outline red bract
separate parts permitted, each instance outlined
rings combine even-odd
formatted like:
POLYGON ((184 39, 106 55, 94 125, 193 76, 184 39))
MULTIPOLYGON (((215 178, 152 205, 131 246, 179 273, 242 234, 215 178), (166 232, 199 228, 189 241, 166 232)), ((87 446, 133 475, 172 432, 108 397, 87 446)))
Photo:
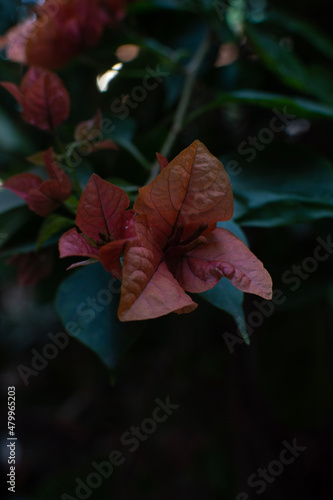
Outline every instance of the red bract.
POLYGON ((71 195, 72 189, 70 178, 56 163, 53 158, 53 150, 51 148, 43 153, 43 158, 45 166, 51 180, 44 180, 40 177, 31 173, 24 173, 16 175, 6 180, 3 186, 12 191, 27 202, 29 208, 39 215, 45 217, 56 209, 62 201, 66 200, 71 195))
POLYGON ((78 144, 79 149, 92 152, 95 151, 106 149, 116 150, 119 147, 114 142, 108 139, 104 139, 103 132, 103 118, 99 109, 94 117, 79 123, 75 128, 74 137, 78 144))
POLYGON ((14 61, 54 69, 61 67, 69 61, 74 56, 98 43, 106 26, 112 26, 119 22, 125 15, 125 0, 46 0, 43 5, 36 8, 36 17, 13 28, 3 37, 2 46, 7 46, 7 57, 14 61))
POLYGON ((8 90, 19 103, 22 107, 22 116, 25 121, 43 130, 53 130, 69 117, 70 101, 69 95, 60 78, 52 72, 41 68, 31 67, 25 75, 21 83, 20 87, 10 82, 0 82, 2 86, 8 90))
MULTIPOLYGON (((109 272, 118 280, 121 276, 121 270, 120 257, 127 241, 134 237, 134 212, 127 209, 129 205, 129 199, 124 190, 102 179, 98 175, 93 174, 80 199, 77 212, 76 223, 82 233, 78 232, 75 228, 68 231, 60 238, 59 249, 61 257, 76 256, 81 256, 100 261, 109 272)), ((90 263, 90 261, 84 261, 69 267, 90 263)))
POLYGON ((197 306, 185 292, 202 292, 211 288, 223 277, 229 278, 233 285, 242 291, 256 294, 267 299, 271 298, 272 290, 271 278, 261 263, 245 245, 242 241, 227 230, 215 227, 217 222, 231 219, 233 211, 233 196, 228 177, 222 164, 207 149, 202 143, 196 141, 166 166, 164 161, 160 162, 164 168, 155 180, 141 189, 133 208, 139 215, 136 220, 137 239, 128 243, 125 250, 122 280, 121 298, 118 313, 120 321, 142 320, 156 317, 173 312, 181 313, 193 311, 197 306))

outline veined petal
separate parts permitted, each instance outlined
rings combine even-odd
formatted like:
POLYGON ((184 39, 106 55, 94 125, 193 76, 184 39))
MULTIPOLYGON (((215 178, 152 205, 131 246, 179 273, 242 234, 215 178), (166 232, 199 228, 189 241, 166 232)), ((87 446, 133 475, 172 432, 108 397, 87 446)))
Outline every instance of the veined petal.
POLYGON ((30 189, 37 189, 43 181, 40 177, 34 174, 28 173, 21 173, 23 174, 18 174, 8 179, 4 182, 3 187, 9 189, 22 199, 27 200, 30 189))
MULTIPOLYGON (((51 213, 56 209, 57 209, 59 205, 58 201, 53 200, 46 194, 45 194, 38 189, 31 189, 26 200, 29 207, 32 210, 37 214, 43 217, 45 217, 51 213)), ((52 182, 50 181, 44 181, 47 182, 52 182)))
POLYGON ((97 259, 99 249, 92 246, 88 243, 82 234, 78 233, 74 227, 62 235, 59 241, 59 249, 60 257, 79 256, 93 258, 97 259))
POLYGON ((206 234, 207 243, 202 245, 182 256, 168 259, 167 263, 170 270, 180 284, 186 291, 199 293, 207 290, 215 286, 222 277, 228 278, 234 286, 242 291, 258 295, 266 299, 270 299, 272 295, 272 281, 269 274, 262 264, 240 239, 226 229, 221 228, 217 228, 210 233, 206 234))
POLYGON ((189 312, 198 307, 184 291, 169 271, 163 258, 163 254, 156 244, 146 221, 145 217, 139 216, 136 222, 138 239, 134 242, 129 244, 125 252, 122 280, 121 298, 118 311, 120 321, 128 321, 148 319, 158 317, 173 312, 189 312))
POLYGON ((197 140, 170 162, 150 184, 140 189, 139 194, 134 206, 137 213, 146 215, 149 225, 153 227, 158 235, 160 247, 164 247, 174 230, 175 224, 186 226, 198 226, 203 223, 211 224, 223 220, 229 220, 233 213, 233 196, 228 176, 221 162, 209 152, 201 142, 197 140))
POLYGON ((119 227, 122 223, 124 213, 129 204, 129 199, 124 190, 102 179, 97 175, 93 173, 80 199, 76 219, 76 223, 80 228, 84 234, 95 239, 96 241, 100 240, 100 233, 110 236, 119 231, 119 227))
POLYGON ((56 199, 63 201, 67 199, 71 194, 72 190, 72 186, 71 181, 69 177, 55 161, 53 157, 53 148, 49 148, 48 150, 43 153, 43 160, 47 171, 49 175, 51 180, 57 181, 57 188, 56 199))

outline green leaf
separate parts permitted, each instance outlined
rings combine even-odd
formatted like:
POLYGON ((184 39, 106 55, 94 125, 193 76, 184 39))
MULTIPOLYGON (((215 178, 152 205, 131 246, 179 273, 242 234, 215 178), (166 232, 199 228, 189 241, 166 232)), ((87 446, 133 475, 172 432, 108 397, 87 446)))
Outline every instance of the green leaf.
POLYGON ((54 214, 52 214, 45 219, 42 224, 40 228, 38 237, 36 245, 37 249, 40 249, 41 247, 48 239, 66 229, 72 228, 75 224, 74 219, 72 219, 54 214))
POLYGON ((120 291, 120 283, 113 279, 105 270, 101 264, 97 263, 82 268, 69 274, 68 278, 61 284, 58 290, 55 303, 56 308, 67 331, 96 353, 107 367, 115 369, 121 359, 138 337, 144 326, 142 322, 121 323, 118 319, 117 313, 120 291))
MULTIPOLYGON (((74 214, 72 215, 76 215, 77 210, 79 201, 74 195, 71 195, 68 199, 63 202, 63 203, 68 210, 74 214)), ((88 176, 89 174, 88 180, 84 179, 83 182, 86 182, 83 185, 84 188, 89 179, 92 174, 91 175, 89 171, 88 176)), ((82 182, 82 178, 79 180, 82 182)))
POLYGON ((277 11, 272 9, 269 13, 268 20, 276 24, 281 26, 289 32, 302 36, 306 40, 314 47, 323 54, 330 59, 333 60, 333 41, 323 34, 322 29, 318 29, 310 23, 300 19, 291 18, 290 12, 277 11))
POLYGON ((234 155, 232 159, 238 158, 238 162, 242 170, 238 175, 229 177, 231 182, 236 201, 235 218, 239 224, 246 226, 268 227, 279 226, 312 221, 326 217, 333 217, 333 170, 332 165, 328 160, 313 153, 294 146, 280 145, 278 146, 271 146, 265 150, 257 153, 257 158, 248 165, 241 156, 234 155))
MULTIPOLYGON (((243 303, 244 293, 234 287, 228 279, 222 278, 216 286, 200 295, 206 300, 215 306, 231 315, 234 319, 238 327, 240 333, 244 341, 248 344, 250 343, 247 331, 246 330, 246 325, 243 308, 243 303)), ((230 221, 226 222, 220 222, 216 225, 229 230, 242 240, 246 244, 248 244, 245 235, 239 226, 235 222, 230 221)))
POLYGON ((256 52, 265 66, 277 76, 283 82, 289 86, 303 92, 312 94, 321 99, 329 103, 333 103, 333 79, 330 71, 324 67, 320 67, 309 64, 305 65, 299 58, 293 50, 284 46, 277 37, 264 31, 257 26, 251 25, 247 25, 246 32, 249 39, 256 52))
MULTIPOLYGON (((13 255, 27 253, 36 251, 36 241, 30 241, 22 244, 15 245, 8 247, 6 245, 6 248, 0 252, 0 257, 1 259, 9 257, 13 255)), ((46 248, 57 244, 59 239, 58 237, 54 237, 45 242, 42 246, 42 248, 46 248)))
POLYGON ((28 138, 24 136, 13 120, 0 108, 0 128, 1 132, 0 137, 0 150, 4 152, 11 152, 27 154, 27 153, 32 146, 28 138))
POLYGON ((285 106, 289 113, 293 113, 300 117, 309 118, 333 119, 333 106, 303 98, 295 97, 248 89, 223 93, 207 104, 197 109, 189 115, 186 124, 190 123, 194 119, 209 111, 223 106, 230 103, 241 103, 254 105, 269 109, 276 108, 282 111, 285 106))
POLYGON ((15 194, 11 191, 2 187, 1 189, 0 187, 0 214, 2 214, 8 211, 26 204, 24 200, 15 194))

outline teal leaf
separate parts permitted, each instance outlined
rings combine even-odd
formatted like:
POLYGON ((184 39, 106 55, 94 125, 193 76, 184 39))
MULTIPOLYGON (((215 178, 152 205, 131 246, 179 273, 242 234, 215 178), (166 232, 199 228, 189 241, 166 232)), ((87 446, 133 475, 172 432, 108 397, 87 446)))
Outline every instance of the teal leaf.
POLYGON ((268 32, 267 28, 264 30, 253 25, 248 25, 246 29, 247 36, 263 64, 285 84, 292 88, 302 92, 311 94, 333 105, 333 79, 331 73, 326 67, 320 67, 311 63, 304 64, 294 50, 287 47, 280 43, 280 39, 268 32))
POLYGON ((221 94, 207 104, 198 108, 188 116, 186 123, 188 124, 196 118, 214 109, 219 108, 231 103, 247 104, 269 109, 276 108, 282 112, 285 107, 287 112, 295 114, 300 117, 319 119, 333 119, 333 107, 324 103, 304 98, 271 93, 267 92, 248 89, 240 90, 221 94))
POLYGON ((26 203, 24 200, 8 189, 4 188, 0 188, 0 214, 2 214, 12 209, 26 205, 26 203))
POLYGON ((241 169, 240 174, 230 177, 236 203, 235 218, 238 223, 243 226, 272 227, 308 222, 328 217, 333 217, 333 168, 330 161, 311 152, 294 146, 280 145, 276 147, 271 146, 265 150, 258 153, 256 159, 249 164, 240 156, 235 155, 232 159, 238 158, 241 169))
POLYGON ((111 274, 107 273, 101 264, 97 263, 82 268, 69 274, 68 278, 63 281, 58 290, 55 302, 55 306, 66 330, 94 352, 108 368, 115 369, 121 359, 142 331, 144 323, 140 322, 123 323, 118 320, 117 313, 120 291, 120 283, 112 278, 111 274))

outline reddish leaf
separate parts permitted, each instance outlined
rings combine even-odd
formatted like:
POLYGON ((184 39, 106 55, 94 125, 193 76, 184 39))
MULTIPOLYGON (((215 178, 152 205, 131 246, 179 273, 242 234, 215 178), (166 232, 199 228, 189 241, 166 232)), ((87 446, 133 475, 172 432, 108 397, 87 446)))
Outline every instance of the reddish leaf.
POLYGON ((49 175, 51 180, 56 180, 57 184, 55 196, 50 196, 58 200, 62 201, 67 199, 71 195, 72 189, 71 181, 69 177, 58 165, 55 161, 53 157, 53 150, 54 149, 50 148, 43 153, 43 158, 46 169, 49 175))
POLYGON ((26 94, 29 89, 41 78, 45 75, 48 74, 54 74, 49 71, 39 67, 31 66, 27 72, 25 74, 20 85, 20 89, 22 93, 22 94, 26 94))
POLYGON ((99 251, 99 259, 102 264, 106 270, 112 274, 115 279, 121 279, 122 275, 122 270, 120 260, 121 255, 123 252, 128 239, 120 239, 119 240, 113 241, 101 247, 99 251))
POLYGON ((156 155, 161 171, 166 167, 167 167, 169 163, 167 159, 164 156, 157 152, 156 155))
MULTIPOLYGON (((27 122, 36 126, 41 129, 48 130, 53 130, 68 118, 70 105, 70 101, 68 93, 58 76, 44 69, 44 73, 35 80, 33 84, 29 85, 24 95, 24 99, 22 103, 23 111, 23 117, 27 122)), ((32 67, 28 72, 33 71, 32 67)))
POLYGON ((118 313, 120 321, 127 321, 153 318, 172 312, 191 312, 196 306, 184 291, 202 292, 211 288, 224 276, 230 279, 233 284, 241 290, 259 295, 265 298, 270 298, 272 293, 272 283, 269 275, 262 264, 238 238, 228 231, 216 227, 217 221, 231 218, 233 207, 233 198, 229 180, 222 164, 198 140, 190 146, 165 167, 154 181, 140 190, 134 208, 139 214, 136 219, 137 239, 129 242, 125 250, 121 298, 118 313))
POLYGON ((0 49, 6 48, 6 57, 12 61, 17 62, 23 64, 27 64, 26 55, 26 47, 27 41, 31 33, 35 28, 34 18, 31 17, 19 24, 10 29, 3 37, 0 37, 0 49))
POLYGON ((121 226, 123 214, 126 209, 129 205, 129 199, 124 190, 102 179, 97 175, 93 173, 80 199, 76 219, 76 223, 84 234, 98 241, 101 240, 101 234, 105 237, 105 242, 110 241, 121 226))
POLYGON ((108 243, 100 248, 99 253, 99 259, 107 271, 111 273, 116 279, 121 279, 122 271, 120 261, 120 257, 124 250, 126 243, 136 238, 136 232, 134 224, 135 220, 135 212, 132 210, 128 210, 123 215, 121 223, 118 227, 117 231, 114 234, 115 241, 108 243))
POLYGON ((82 234, 78 233, 74 227, 62 235, 59 241, 59 249, 60 257, 79 256, 87 257, 97 259, 98 257, 98 248, 90 245, 82 234))
POLYGON ((113 234, 113 239, 132 239, 136 237, 135 221, 136 215, 135 210, 127 210, 122 214, 121 222, 117 227, 113 234))
POLYGON ((176 224, 187 225, 198 225, 202 223, 214 223, 218 221, 229 220, 233 212, 233 196, 228 176, 221 162, 211 154, 200 141, 195 141, 164 168, 155 180, 148 185, 140 189, 134 208, 138 213, 147 215, 149 226, 153 226, 158 233, 159 243, 163 248, 174 231, 176 224))
POLYGON ((97 138, 102 138, 101 134, 102 116, 101 112, 102 111, 98 110, 95 116, 88 120, 79 123, 75 128, 74 137, 76 141, 87 141, 85 140, 91 141, 97 138))
POLYGON ((269 273, 264 269, 263 265, 246 246, 243 242, 228 230, 220 228, 216 228, 213 232, 208 233, 206 236, 207 242, 191 251, 181 256, 167 259, 168 266, 172 273, 181 285, 186 291, 198 293, 209 289, 216 285, 220 278, 225 277, 229 279, 235 287, 244 292, 252 293, 260 296, 266 299, 270 299, 272 295, 272 282, 269 273))
POLYGON ((101 141, 95 142, 92 144, 93 148, 94 151, 105 150, 118 150, 118 145, 112 141, 108 139, 106 139, 101 141))
POLYGON ((51 148, 43 153, 43 159, 48 173, 51 179, 44 181, 38 176, 30 173, 19 174, 9 179, 4 183, 4 187, 11 190, 26 201, 30 209, 34 211, 39 215, 44 217, 52 212, 59 206, 59 202, 63 201, 71 195, 72 188, 70 179, 64 171, 57 165, 53 159, 53 152, 51 148))
POLYGON ((113 24, 123 17, 124 7, 124 1, 90 0, 69 0, 59 5, 56 14, 50 17, 49 12, 52 8, 53 0, 47 0, 38 10, 39 17, 34 30, 29 37, 26 47, 26 56, 29 64, 52 68, 58 68, 65 64, 74 56, 89 47, 96 45, 101 37, 105 26, 113 24))
MULTIPOLYGON (((59 202, 52 199, 46 194, 36 189, 31 189, 26 200, 29 207, 32 210, 37 214, 43 217, 45 217, 54 211, 59 206, 59 202)), ((44 186, 46 182, 52 182, 50 181, 45 181, 44 186)))
POLYGON ((6 47, 6 55, 10 60, 24 64, 56 69, 67 63, 72 57, 89 47, 96 45, 99 41, 105 27, 114 25, 124 17, 125 0, 68 0, 62 1, 46 0, 43 4, 35 7, 36 15, 10 29, 5 36, 0 38, 0 48, 6 47))
POLYGON ((153 236, 147 225, 145 216, 138 216, 136 223, 138 240, 128 244, 125 254, 122 280, 121 297, 118 312, 119 319, 123 321, 140 320, 152 318, 167 314, 171 312, 192 312, 197 306, 183 290, 167 268, 163 258, 163 253, 156 244, 153 236))
POLYGON ((30 189, 37 189, 40 185, 42 183, 42 179, 38 176, 34 174, 28 173, 21 173, 23 174, 18 174, 10 178, 4 182, 3 187, 9 189, 22 199, 27 200, 30 189))
POLYGON ((22 107, 22 116, 25 121, 44 130, 52 130, 68 118, 70 105, 69 95, 60 78, 55 74, 48 70, 35 67, 30 67, 23 79, 19 90, 17 86, 9 82, 1 82, 2 86, 8 90, 18 101, 22 107))

